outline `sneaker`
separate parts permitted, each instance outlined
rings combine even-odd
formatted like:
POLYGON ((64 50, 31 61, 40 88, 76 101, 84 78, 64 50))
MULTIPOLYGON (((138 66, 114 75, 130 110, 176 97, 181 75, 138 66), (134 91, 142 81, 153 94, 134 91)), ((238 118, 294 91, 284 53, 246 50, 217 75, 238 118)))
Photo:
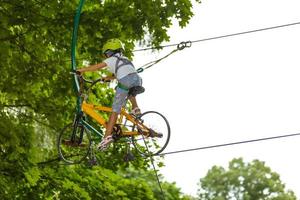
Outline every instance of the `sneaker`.
POLYGON ((98 145, 97 148, 98 150, 103 151, 107 150, 107 149, 109 146, 114 140, 112 136, 113 135, 110 135, 104 138, 103 139, 98 145))
POLYGON ((132 114, 136 116, 142 115, 141 114, 141 110, 137 107, 133 109, 132 108, 131 114, 132 114))

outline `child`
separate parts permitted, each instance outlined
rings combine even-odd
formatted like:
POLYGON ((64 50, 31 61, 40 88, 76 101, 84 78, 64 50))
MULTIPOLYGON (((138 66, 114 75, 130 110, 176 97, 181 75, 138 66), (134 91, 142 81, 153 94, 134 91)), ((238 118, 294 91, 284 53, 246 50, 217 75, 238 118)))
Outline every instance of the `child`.
MULTIPOLYGON (((103 140, 99 143, 98 148, 103 151, 107 149, 110 143, 113 142, 112 131, 122 107, 126 102, 127 97, 129 89, 133 87, 142 85, 142 80, 135 70, 134 66, 127 58, 122 55, 124 48, 122 42, 118 39, 110 39, 104 44, 103 49, 103 53, 106 58, 103 62, 83 68, 76 70, 81 73, 92 71, 96 71, 105 67, 108 67, 109 71, 114 75, 104 78, 104 80, 111 80, 116 78, 118 82, 118 86, 116 88, 116 92, 113 103, 112 108, 112 112, 106 127, 106 131, 103 140)), ((132 113, 135 115, 140 115, 141 113, 136 100, 135 96, 130 96, 129 99, 132 104, 132 113)))

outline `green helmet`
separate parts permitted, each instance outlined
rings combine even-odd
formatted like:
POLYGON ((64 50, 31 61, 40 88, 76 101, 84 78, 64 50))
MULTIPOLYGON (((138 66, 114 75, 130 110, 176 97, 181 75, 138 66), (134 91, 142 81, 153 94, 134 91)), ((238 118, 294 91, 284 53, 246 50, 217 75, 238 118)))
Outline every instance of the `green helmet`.
POLYGON ((102 52, 104 53, 108 50, 110 50, 114 51, 120 49, 123 51, 124 51, 124 46, 122 42, 118 39, 111 39, 107 41, 103 46, 102 52))

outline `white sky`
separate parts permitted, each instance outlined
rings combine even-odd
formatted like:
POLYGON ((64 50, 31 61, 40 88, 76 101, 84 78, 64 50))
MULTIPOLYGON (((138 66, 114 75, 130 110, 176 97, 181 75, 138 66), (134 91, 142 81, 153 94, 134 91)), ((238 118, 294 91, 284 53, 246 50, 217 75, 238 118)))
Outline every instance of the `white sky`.
MULTIPOLYGON (((171 140, 165 152, 205 146, 287 134, 300 133, 300 55, 300 25, 193 44, 191 48, 177 53, 142 73, 146 92, 138 97, 142 110, 156 110, 164 114, 169 120, 171 127, 171 140)), ((184 153, 168 155, 164 158, 166 166, 161 171, 168 181, 175 181, 184 193, 196 195, 199 179, 205 176, 208 170, 214 165, 226 167, 232 158, 243 157, 245 161, 250 162, 254 159, 265 161, 267 166, 279 174, 287 189, 292 189, 300 199, 300 162, 299 158, 300 142, 300 136, 287 138, 184 153)), ((195 15, 188 26, 182 30, 175 26, 169 32, 172 44, 183 41, 200 39, 296 22, 300 22, 300 0, 203 0, 202 4, 195 5, 194 10, 195 15)), ((173 49, 167 48, 160 53, 142 52, 136 53, 134 60, 137 67, 154 59, 162 56, 173 49)))

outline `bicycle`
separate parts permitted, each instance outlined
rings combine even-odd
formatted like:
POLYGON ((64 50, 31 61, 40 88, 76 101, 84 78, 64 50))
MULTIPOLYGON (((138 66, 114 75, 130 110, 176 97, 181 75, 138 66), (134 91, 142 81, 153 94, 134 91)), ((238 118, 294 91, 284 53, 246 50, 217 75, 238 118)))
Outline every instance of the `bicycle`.
MULTIPOLYGON (((104 134, 99 130, 88 123, 87 116, 91 117, 93 119, 105 129, 107 121, 99 112, 109 113, 112 112, 112 108, 104 106, 87 103, 88 95, 87 94, 94 85, 99 82, 105 82, 101 78, 94 81, 87 80, 81 76, 77 75, 79 79, 80 87, 77 98, 77 108, 73 122, 65 126, 59 134, 57 145, 59 156, 62 160, 69 164, 78 164, 88 157, 89 153, 91 152, 92 142, 91 134, 95 134, 98 138, 102 139, 104 134), (91 84, 89 88, 85 90, 83 86, 87 83, 91 84)), ((116 124, 113 129, 113 135, 114 141, 120 141, 125 138, 125 142, 133 145, 136 150, 143 156, 150 156, 157 155, 163 151, 168 144, 170 137, 170 126, 166 118, 158 112, 154 111, 148 111, 137 116, 128 112, 124 105, 119 116, 116 124)), ((127 99, 131 95, 137 95, 145 90, 142 86, 130 88, 127 99)))

